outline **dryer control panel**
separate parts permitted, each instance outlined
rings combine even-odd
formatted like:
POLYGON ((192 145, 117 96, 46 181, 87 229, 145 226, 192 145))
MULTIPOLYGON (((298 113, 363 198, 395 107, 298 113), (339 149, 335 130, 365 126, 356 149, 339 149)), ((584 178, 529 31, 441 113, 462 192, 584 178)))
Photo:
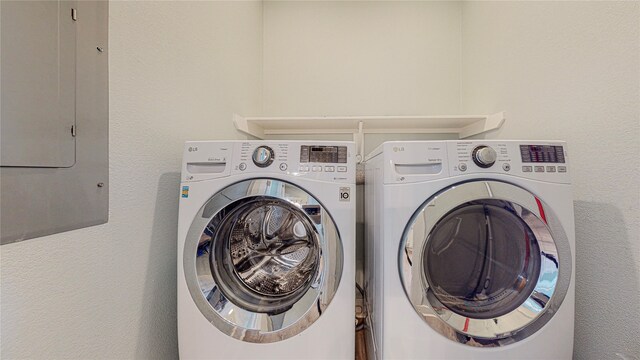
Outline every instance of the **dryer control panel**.
POLYGON ((448 142, 449 164, 450 175, 462 175, 470 173, 500 173, 524 177, 538 180, 565 183, 570 182, 566 152, 566 144, 562 142, 542 141, 510 141, 486 140, 484 141, 464 141, 448 142))
POLYGON ((370 159, 377 156, 383 156, 385 165, 385 183, 408 183, 433 180, 449 177, 473 174, 501 174, 557 183, 570 183, 569 168, 566 143, 557 141, 512 141, 490 140, 458 140, 456 141, 397 141, 384 143, 366 158, 370 159))
POLYGON ((346 182, 355 182, 355 146, 354 142, 332 141, 290 141, 256 140, 254 141, 217 141, 187 142, 185 146, 182 181, 196 181, 227 176, 237 174, 263 174, 267 176, 271 174, 284 174, 327 181, 346 182))

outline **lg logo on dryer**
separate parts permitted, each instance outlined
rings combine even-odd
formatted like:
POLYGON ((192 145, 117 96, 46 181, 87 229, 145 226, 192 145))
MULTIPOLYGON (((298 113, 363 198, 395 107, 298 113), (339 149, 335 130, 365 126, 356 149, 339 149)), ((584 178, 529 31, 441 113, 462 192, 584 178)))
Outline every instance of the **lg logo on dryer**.
POLYGON ((346 201, 346 202, 350 201, 350 187, 340 187, 339 192, 339 200, 342 201, 346 201))

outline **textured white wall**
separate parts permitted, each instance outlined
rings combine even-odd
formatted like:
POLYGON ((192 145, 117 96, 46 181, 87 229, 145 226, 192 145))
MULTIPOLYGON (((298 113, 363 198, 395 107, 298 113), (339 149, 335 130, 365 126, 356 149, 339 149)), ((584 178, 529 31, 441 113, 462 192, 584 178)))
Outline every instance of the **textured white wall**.
POLYGON ((451 114, 459 109, 460 24, 460 2, 299 2, 277 1, 264 3, 264 57, 263 106, 266 115, 373 115, 451 114))
POLYGON ((640 359, 640 243, 640 2, 468 2, 463 5, 463 46, 462 87, 463 111, 478 113, 505 110, 508 119, 502 129, 484 136, 487 138, 544 139, 562 139, 568 141, 575 201, 576 227, 576 326, 574 354, 576 359, 640 359))
POLYGON ((256 114, 260 111, 262 6, 260 2, 223 3, 219 2, 128 2, 112 1, 110 7, 110 216, 108 224, 2 246, 1 272, 2 358, 112 358, 177 358, 176 313, 176 234, 179 176, 183 142, 189 140, 238 137, 231 124, 232 112, 256 114))

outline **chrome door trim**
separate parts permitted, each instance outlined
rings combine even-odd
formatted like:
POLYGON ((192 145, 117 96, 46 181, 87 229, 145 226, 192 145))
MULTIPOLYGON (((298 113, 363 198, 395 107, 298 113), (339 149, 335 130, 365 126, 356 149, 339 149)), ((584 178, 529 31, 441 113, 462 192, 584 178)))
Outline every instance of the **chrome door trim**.
POLYGON ((265 343, 280 341, 298 334, 318 319, 333 299, 340 282, 343 268, 343 248, 337 227, 330 215, 318 200, 303 189, 293 184, 282 180, 266 178, 256 178, 235 183, 217 192, 200 208, 188 231, 184 247, 183 266, 188 289, 194 302, 205 318, 220 330, 233 338, 248 342, 265 343), (300 210, 314 225, 319 239, 320 251, 318 270, 312 283, 305 293, 288 310, 274 314, 249 311, 231 302, 216 283, 212 272, 209 253, 204 250, 217 240, 213 237, 203 236, 205 229, 220 212, 236 202, 256 197, 272 198, 286 201, 300 210), (320 210, 319 216, 308 217, 302 206, 318 206, 320 210))
POLYGON ((508 183, 488 180, 477 180, 451 186, 430 198, 418 208, 405 228, 399 251, 399 273, 406 295, 417 313, 435 330, 451 340, 473 346, 503 346, 517 342, 533 334, 548 322, 559 308, 567 293, 572 274, 572 261, 570 245, 566 234, 557 218, 545 203, 523 188, 508 183), (439 221, 452 210, 466 203, 488 199, 504 201, 528 225, 537 238, 541 254, 541 269, 534 289, 527 300, 516 309, 504 315, 490 319, 477 319, 464 317, 452 311, 438 301, 427 281, 422 268, 424 250, 428 241, 428 236, 439 221))

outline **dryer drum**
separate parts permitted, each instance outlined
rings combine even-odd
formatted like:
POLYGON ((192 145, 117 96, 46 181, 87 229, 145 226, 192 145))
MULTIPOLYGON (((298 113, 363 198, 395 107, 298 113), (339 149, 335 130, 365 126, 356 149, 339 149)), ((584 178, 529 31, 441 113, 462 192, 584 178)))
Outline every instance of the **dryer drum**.
POLYGON ((225 213, 222 218, 216 221, 219 225, 211 245, 210 264, 213 276, 226 297, 231 301, 250 311, 263 313, 276 314, 286 311, 304 295, 315 279, 319 269, 320 257, 320 245, 317 231, 307 216, 298 208, 286 201, 272 198, 255 197, 238 201, 232 211, 225 213))
POLYGON ((439 221, 428 236, 423 255, 423 271, 435 297, 449 309, 463 316, 481 319, 492 319, 509 313, 525 302, 532 292, 538 280, 541 265, 539 245, 535 235, 526 223, 507 205, 500 201, 487 199, 467 203, 452 210, 439 221))

